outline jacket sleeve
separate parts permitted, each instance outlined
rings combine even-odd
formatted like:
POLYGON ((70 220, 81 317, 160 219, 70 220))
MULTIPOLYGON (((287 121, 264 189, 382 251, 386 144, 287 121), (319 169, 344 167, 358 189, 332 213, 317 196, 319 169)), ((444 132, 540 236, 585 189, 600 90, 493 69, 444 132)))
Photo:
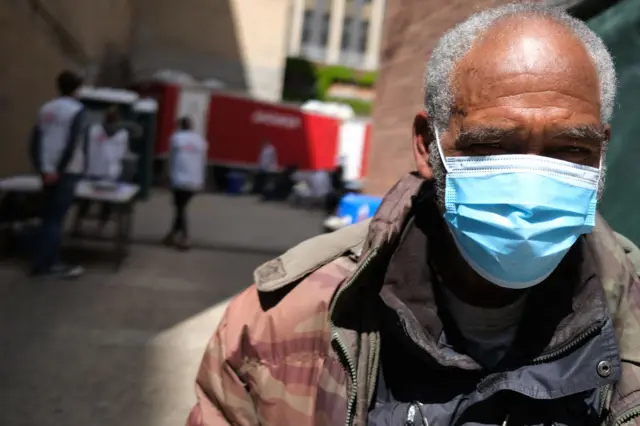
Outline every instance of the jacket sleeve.
POLYGON ((212 338, 209 342, 199 369, 196 381, 196 387, 197 403, 191 411, 186 424, 188 426, 221 426, 225 425, 242 426, 251 426, 259 424, 255 407, 245 385, 234 369, 228 354, 228 342, 226 342, 227 320, 226 313, 212 338))
POLYGON ((640 276, 640 250, 633 242, 623 235, 619 233, 613 232, 616 238, 623 248, 625 252, 631 261, 638 275, 640 276))
POLYGON ((41 152, 42 148, 41 143, 41 132, 39 126, 36 124, 33 128, 31 133, 30 142, 30 156, 33 167, 38 174, 42 174, 42 159, 41 152))
POLYGON ((91 126, 88 126, 85 130, 83 140, 80 142, 82 143, 83 155, 85 159, 84 163, 84 167, 83 174, 87 174, 89 172, 91 165, 91 159, 89 155, 89 151, 91 139, 91 126))
POLYGON ((84 110, 80 110, 75 116, 72 122, 67 141, 57 168, 58 173, 62 173, 66 170, 68 165, 72 158, 78 143, 84 144, 83 138, 86 136, 84 126, 84 110))

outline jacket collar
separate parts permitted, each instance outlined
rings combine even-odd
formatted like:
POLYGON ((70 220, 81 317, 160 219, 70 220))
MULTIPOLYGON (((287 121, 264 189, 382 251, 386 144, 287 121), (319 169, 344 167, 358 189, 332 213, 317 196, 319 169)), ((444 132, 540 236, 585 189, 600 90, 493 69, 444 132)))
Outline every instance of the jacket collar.
MULTIPOLYGON (((569 344, 573 338, 608 317, 607 304, 617 313, 624 297, 618 293, 634 280, 632 271, 622 249, 618 246, 612 233, 602 218, 598 217, 595 233, 581 239, 571 252, 579 266, 579 274, 560 268, 544 283, 539 285, 529 303, 521 335, 524 339, 531 336, 531 331, 541 338, 534 346, 530 344, 522 356, 535 356, 535 351, 539 354, 551 353, 569 344), (537 324, 543 318, 550 328, 547 333, 541 333, 537 324), (608 291, 606 297, 603 287, 608 291), (555 299, 548 299, 552 294, 555 299), (550 305, 549 300, 556 301, 550 305)), ((407 226, 413 217, 416 197, 421 196, 425 181, 413 173, 398 182, 388 193, 370 224, 359 267, 354 277, 346 281, 333 302, 332 319, 339 326, 340 318, 360 302, 363 294, 380 294, 383 276, 407 226)), ((437 348, 436 336, 426 336, 426 347, 437 348)), ((626 353, 639 353, 640 344, 627 344, 626 353)), ((632 328, 634 333, 640 332, 637 321, 632 328)), ((563 262, 575 268, 575 262, 563 262)), ((414 330, 417 322, 409 330, 414 330)), ((471 368, 473 364, 468 364, 466 368, 471 368)))

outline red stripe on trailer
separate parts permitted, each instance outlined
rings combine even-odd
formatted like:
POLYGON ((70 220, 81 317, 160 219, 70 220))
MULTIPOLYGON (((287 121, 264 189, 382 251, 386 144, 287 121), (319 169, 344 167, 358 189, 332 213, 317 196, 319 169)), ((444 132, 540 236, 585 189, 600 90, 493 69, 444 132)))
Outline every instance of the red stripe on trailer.
POLYGON ((212 162, 225 163, 256 164, 263 140, 269 140, 277 152, 279 165, 283 166, 295 164, 301 169, 320 169, 333 167, 336 153, 339 122, 333 118, 303 113, 300 109, 221 94, 213 94, 209 110, 209 125, 208 138, 210 143, 209 158, 212 162))
POLYGON ((309 150, 310 158, 310 169, 318 170, 319 169, 331 169, 335 168, 338 149, 338 138, 340 121, 335 118, 306 113, 303 113, 304 121, 304 127, 306 135, 306 142, 309 150))
POLYGON ((158 119, 158 133, 156 141, 156 156, 162 156, 167 155, 169 151, 169 140, 173 132, 175 131, 177 106, 179 96, 180 88, 173 85, 163 85, 162 94, 162 106, 159 110, 158 119))
POLYGON ((164 83, 150 82, 143 82, 133 88, 143 97, 149 97, 155 99, 158 103, 158 109, 156 121, 156 129, 154 145, 154 153, 156 157, 162 156, 168 154, 168 145, 170 137, 175 128, 177 103, 179 91, 178 87, 164 83))

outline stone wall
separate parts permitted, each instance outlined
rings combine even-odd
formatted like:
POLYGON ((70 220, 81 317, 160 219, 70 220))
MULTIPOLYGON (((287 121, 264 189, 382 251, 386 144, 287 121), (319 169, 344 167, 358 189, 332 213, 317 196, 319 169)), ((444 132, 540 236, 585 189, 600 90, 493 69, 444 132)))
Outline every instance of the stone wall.
POLYGON ((124 78, 128 48, 130 21, 131 17, 129 4, 130 0, 112 0, 108 2, 98 2, 83 0, 50 0, 43 2, 47 8, 43 10, 33 10, 27 0, 0 0, 0 56, 2 63, 0 67, 0 126, 3 140, 0 146, 0 177, 30 171, 27 154, 28 136, 38 109, 43 102, 55 96, 55 78, 61 69, 68 68, 93 73, 95 77, 117 84, 124 78))

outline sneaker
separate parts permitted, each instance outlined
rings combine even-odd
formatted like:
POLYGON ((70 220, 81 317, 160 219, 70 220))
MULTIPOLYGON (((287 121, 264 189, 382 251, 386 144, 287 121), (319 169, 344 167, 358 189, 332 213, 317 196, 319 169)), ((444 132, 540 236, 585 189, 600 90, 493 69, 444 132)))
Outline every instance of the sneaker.
POLYGON ((65 279, 74 279, 79 277, 83 275, 85 271, 83 267, 78 265, 66 265, 60 264, 53 267, 52 266, 51 273, 65 279))
POLYGON ((186 251, 190 250, 191 246, 189 241, 188 238, 183 236, 183 237, 178 240, 175 244, 176 248, 181 251, 186 251))

